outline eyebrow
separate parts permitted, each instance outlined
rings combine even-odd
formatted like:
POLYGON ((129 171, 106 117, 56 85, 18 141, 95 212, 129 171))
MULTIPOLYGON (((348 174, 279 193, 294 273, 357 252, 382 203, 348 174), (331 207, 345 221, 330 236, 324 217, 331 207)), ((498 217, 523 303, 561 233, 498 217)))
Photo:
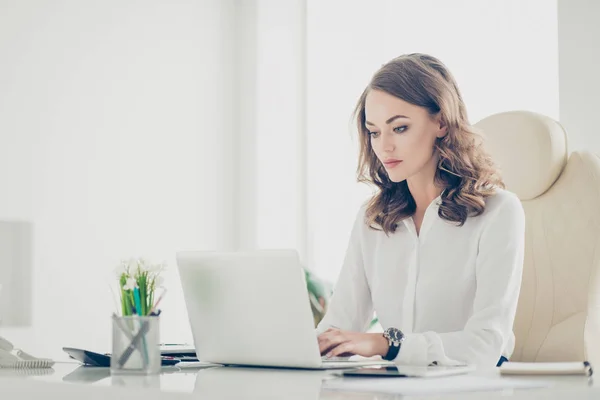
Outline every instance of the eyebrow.
MULTIPOLYGON (((402 115, 395 115, 387 120, 385 123, 388 124, 399 118, 411 119, 409 117, 402 115)), ((365 121, 365 124, 368 125, 375 126, 375 124, 371 122, 367 121, 365 121)))

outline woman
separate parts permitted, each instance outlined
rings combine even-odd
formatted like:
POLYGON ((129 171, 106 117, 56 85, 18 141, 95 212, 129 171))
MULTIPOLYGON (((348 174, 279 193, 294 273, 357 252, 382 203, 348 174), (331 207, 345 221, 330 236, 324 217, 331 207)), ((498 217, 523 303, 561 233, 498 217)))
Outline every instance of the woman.
POLYGON ((374 76, 358 101, 356 112, 360 140, 359 181, 372 183, 378 188, 377 193, 358 213, 343 266, 327 313, 317 328, 320 352, 328 357, 355 354, 367 357, 379 355, 398 364, 427 365, 434 363, 441 365, 472 364, 480 366, 494 366, 509 358, 514 348, 513 325, 520 288, 524 251, 524 214, 519 198, 506 190, 491 160, 482 147, 480 138, 469 124, 465 106, 454 78, 443 64, 434 57, 422 54, 402 55, 384 65, 374 76), (385 333, 364 333, 374 313, 378 316, 385 333))

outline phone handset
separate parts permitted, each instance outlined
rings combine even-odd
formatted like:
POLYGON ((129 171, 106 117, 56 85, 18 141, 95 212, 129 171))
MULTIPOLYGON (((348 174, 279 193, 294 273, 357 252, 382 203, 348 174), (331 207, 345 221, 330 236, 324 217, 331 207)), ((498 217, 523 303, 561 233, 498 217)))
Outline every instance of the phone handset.
POLYGON ((16 369, 25 368, 29 369, 40 368, 50 368, 54 365, 54 361, 50 359, 38 358, 32 356, 20 349, 15 349, 12 343, 6 339, 0 336, 0 368, 18 368, 16 369))

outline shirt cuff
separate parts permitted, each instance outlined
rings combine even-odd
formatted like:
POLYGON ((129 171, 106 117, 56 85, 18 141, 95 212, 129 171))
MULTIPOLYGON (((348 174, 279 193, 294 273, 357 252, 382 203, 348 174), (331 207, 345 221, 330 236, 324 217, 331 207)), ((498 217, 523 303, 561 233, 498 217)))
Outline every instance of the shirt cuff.
POLYGON ((423 334, 407 334, 401 345, 398 355, 394 360, 394 363, 401 365, 424 366, 428 365, 427 357, 428 353, 428 343, 423 334))
POLYGON ((407 334, 401 346, 398 356, 394 359, 394 363, 398 365, 427 366, 434 362, 440 365, 456 366, 465 364, 456 360, 449 358, 445 353, 443 344, 440 338, 437 334, 430 332, 422 333, 407 334))

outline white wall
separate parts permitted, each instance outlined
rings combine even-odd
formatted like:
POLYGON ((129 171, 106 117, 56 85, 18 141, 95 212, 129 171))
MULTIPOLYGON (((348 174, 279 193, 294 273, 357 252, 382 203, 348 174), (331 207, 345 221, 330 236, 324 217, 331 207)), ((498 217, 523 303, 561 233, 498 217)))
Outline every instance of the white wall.
POLYGON ((371 190, 355 184, 356 144, 351 139, 349 121, 356 101, 373 74, 382 64, 403 53, 416 52, 429 53, 441 59, 455 75, 463 94, 473 123, 492 113, 517 109, 533 110, 558 119, 557 1, 539 0, 475 0, 449 1, 433 0, 421 1, 375 0, 370 2, 333 0, 328 1, 308 0, 307 17, 307 107, 308 251, 309 265, 328 278, 335 279, 341 266, 352 222, 360 205, 371 190))
POLYGON ((560 121, 568 132, 570 150, 589 150, 600 154, 600 136, 598 132, 597 114, 600 107, 600 73, 600 25, 598 21, 600 17, 600 2, 596 0, 558 0, 558 29, 560 92, 560 121))
POLYGON ((62 346, 110 349, 110 314, 114 308, 106 282, 119 259, 136 255, 169 262, 166 286, 170 289, 164 303, 162 334, 165 341, 191 340, 174 260, 176 250, 233 248, 235 244, 234 228, 237 161, 230 158, 236 132, 234 65, 235 13, 233 1, 212 0, 171 2, 142 0, 81 2, 77 0, 47 1, 0 0, 0 219, 24 219, 34 221, 34 233, 33 330, 26 332, 0 328, 15 344, 39 355, 59 356, 62 346))

